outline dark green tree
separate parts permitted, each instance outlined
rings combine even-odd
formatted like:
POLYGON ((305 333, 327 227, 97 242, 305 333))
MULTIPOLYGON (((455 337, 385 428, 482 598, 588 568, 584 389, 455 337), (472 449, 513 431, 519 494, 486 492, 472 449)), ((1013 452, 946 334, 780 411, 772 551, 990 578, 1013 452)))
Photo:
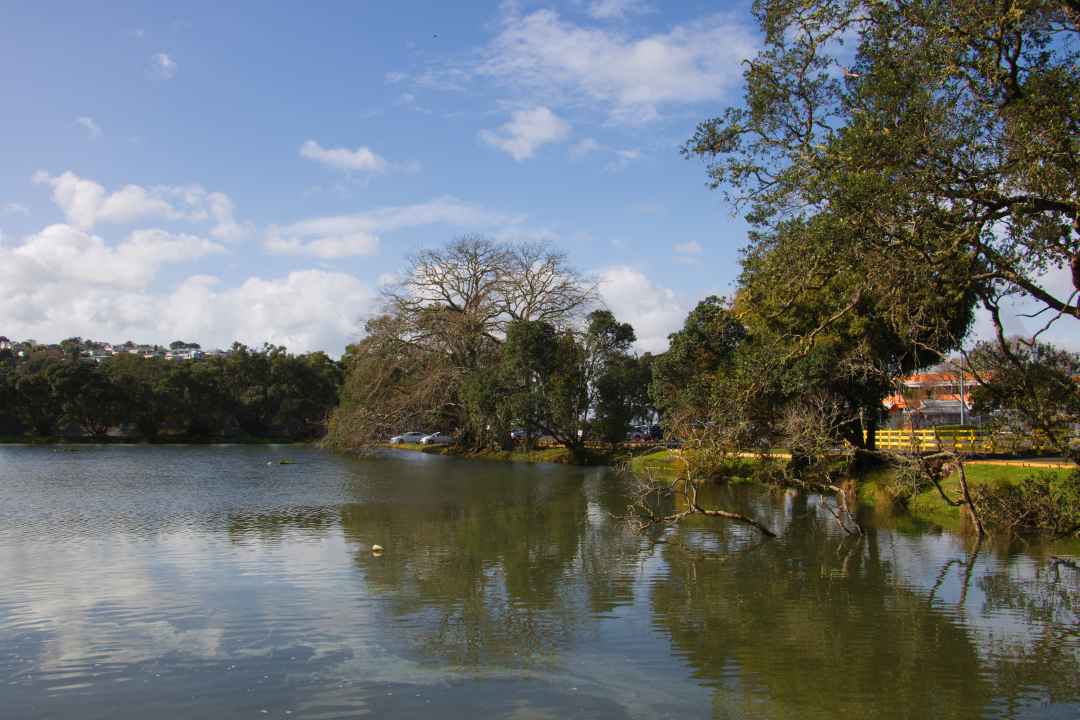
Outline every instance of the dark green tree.
MULTIPOLYGON (((870 3, 853 0, 757 0, 754 11, 765 37, 762 51, 747 64, 745 103, 701 124, 684 149, 687 155, 707 159, 710 182, 743 210, 760 232, 751 239, 751 254, 791 233, 785 223, 803 223, 825 211, 840 243, 823 243, 821 252, 804 252, 795 266, 801 275, 782 285, 782 294, 810 302, 822 284, 838 274, 850 285, 838 310, 871 299, 875 317, 911 343, 926 339, 934 318, 920 303, 979 301, 998 325, 1001 344, 1000 302, 1021 293, 1043 308, 1047 322, 1080 320, 1080 46, 1080 15, 1074 0, 886 0, 870 3), (1055 292, 1045 279, 1050 271, 1065 272, 1072 288, 1055 292)), ((945 353, 960 340, 946 333, 931 333, 929 349, 945 353)))

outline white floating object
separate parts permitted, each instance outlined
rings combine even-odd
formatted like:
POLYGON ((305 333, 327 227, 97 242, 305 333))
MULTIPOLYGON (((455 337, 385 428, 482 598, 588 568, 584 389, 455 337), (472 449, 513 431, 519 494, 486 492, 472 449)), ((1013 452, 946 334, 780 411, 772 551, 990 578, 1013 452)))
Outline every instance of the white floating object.
POLYGON ((383 552, 384 548, 378 544, 374 544, 371 549, 373 554, 380 554, 383 552))

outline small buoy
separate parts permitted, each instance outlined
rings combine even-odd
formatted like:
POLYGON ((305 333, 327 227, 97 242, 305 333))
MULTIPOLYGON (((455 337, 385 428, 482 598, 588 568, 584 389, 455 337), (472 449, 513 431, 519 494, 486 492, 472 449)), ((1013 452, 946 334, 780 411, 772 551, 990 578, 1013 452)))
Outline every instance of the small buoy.
POLYGON ((373 544, 371 549, 373 555, 381 555, 383 552, 383 547, 377 544, 373 544))

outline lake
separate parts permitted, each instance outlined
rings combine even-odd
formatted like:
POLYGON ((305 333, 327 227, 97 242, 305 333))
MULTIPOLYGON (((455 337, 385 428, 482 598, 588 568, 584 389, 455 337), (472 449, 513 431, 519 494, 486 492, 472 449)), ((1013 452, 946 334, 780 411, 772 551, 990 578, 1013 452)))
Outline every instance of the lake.
POLYGON ((1080 573, 1050 558, 1057 549, 1036 544, 982 544, 883 512, 867 514, 865 538, 845 536, 819 497, 749 488, 717 489, 714 498, 765 519, 782 537, 767 542, 745 527, 704 519, 655 536, 636 536, 619 518, 628 505, 622 482, 607 469, 470 461, 410 453, 360 460, 302 447, 24 447, 0 447, 0 717, 9 718, 393 718, 1080 718, 1080 573))

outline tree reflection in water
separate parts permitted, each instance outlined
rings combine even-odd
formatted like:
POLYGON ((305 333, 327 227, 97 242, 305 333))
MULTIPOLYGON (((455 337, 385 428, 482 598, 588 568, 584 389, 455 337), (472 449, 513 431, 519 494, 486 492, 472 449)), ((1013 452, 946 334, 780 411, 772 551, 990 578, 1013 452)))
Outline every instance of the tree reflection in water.
POLYGON ((611 646, 611 628, 626 608, 641 608, 677 656, 690 665, 694 681, 712 689, 715 717, 1021 717, 1046 711, 1045 702, 1071 714, 1080 702, 1080 638, 1077 610, 1080 576, 1074 568, 1055 564, 1038 547, 975 546, 962 538, 867 516, 862 538, 842 533, 817 496, 733 488, 715 490, 725 506, 752 513, 780 532, 779 540, 764 541, 749 528, 699 518, 651 538, 633 534, 618 518, 629 502, 620 481, 609 473, 558 468, 523 471, 503 466, 431 462, 396 471, 390 480, 357 486, 356 501, 335 508, 336 515, 309 510, 256 522, 236 517, 231 532, 274 539, 289 522, 321 537, 338 521, 368 595, 378 600, 379 639, 391 652, 428 666, 488 674, 573 670, 600 679, 602 669, 582 667, 580 657, 611 658, 611 671, 648 676, 644 661, 611 646), (375 542, 387 548, 380 558, 369 552, 375 542))
POLYGON ((754 717, 951 717, 1013 716, 1018 708, 1043 702, 1076 703, 1080 697, 1080 650, 1075 612, 1078 582, 1044 564, 1026 572, 971 546, 965 558, 944 561, 932 587, 914 585, 902 565, 918 560, 919 541, 870 528, 863 539, 835 532, 830 515, 815 511, 806 495, 791 497, 785 513, 780 498, 758 495, 761 502, 773 504, 773 514, 788 516, 782 539, 742 549, 745 540, 730 530, 714 530, 699 523, 678 528, 663 548, 670 576, 655 585, 651 600, 659 623, 669 631, 674 645, 716 689, 716 716, 725 717, 735 707, 754 717), (957 601, 934 599, 945 584, 957 601))

